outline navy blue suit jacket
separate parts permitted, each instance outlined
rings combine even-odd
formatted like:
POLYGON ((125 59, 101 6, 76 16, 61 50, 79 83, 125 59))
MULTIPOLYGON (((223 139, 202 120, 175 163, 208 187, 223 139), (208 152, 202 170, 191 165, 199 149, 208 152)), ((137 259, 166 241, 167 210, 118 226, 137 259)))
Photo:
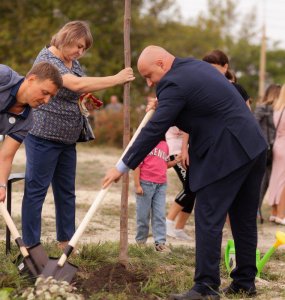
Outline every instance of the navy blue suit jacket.
POLYGON ((136 141, 123 158, 123 162, 131 169, 135 169, 144 158, 164 136, 169 127, 175 125, 185 132, 190 134, 189 146, 190 150, 190 186, 192 190, 196 191, 228 175, 232 172, 251 161, 267 148, 267 144, 257 122, 234 86, 218 71, 208 63, 190 58, 175 58, 172 67, 160 81, 157 86, 158 107, 148 124, 143 128, 136 141))

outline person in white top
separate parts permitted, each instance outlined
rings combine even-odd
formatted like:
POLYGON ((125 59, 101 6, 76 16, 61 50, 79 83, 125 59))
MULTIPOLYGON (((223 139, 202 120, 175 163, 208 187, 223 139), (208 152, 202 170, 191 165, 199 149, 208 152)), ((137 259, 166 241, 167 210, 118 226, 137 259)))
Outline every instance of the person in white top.
POLYGON ((170 208, 166 220, 166 231, 168 236, 173 237, 178 239, 189 240, 190 237, 184 230, 186 223, 193 209, 195 201, 196 194, 189 189, 189 176, 188 167, 189 163, 188 146, 189 135, 180 130, 176 126, 170 127, 166 134, 166 141, 169 147, 169 160, 176 160, 180 161, 181 156, 182 161, 178 163, 173 167, 177 174, 183 186, 182 190, 178 194, 175 199, 170 208))

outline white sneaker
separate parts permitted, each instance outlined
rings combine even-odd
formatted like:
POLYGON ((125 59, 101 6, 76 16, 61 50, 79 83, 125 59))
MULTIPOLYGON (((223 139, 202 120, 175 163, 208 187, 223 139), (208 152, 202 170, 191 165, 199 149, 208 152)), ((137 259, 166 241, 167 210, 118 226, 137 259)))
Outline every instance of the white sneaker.
POLYGON ((275 223, 282 225, 285 225, 285 218, 281 219, 283 218, 276 217, 275 219, 275 223))
POLYGON ((166 232, 167 236, 173 237, 175 238, 176 236, 174 231, 175 231, 174 223, 175 222, 167 219, 166 220, 166 232))
POLYGON ((175 237, 175 238, 188 241, 192 239, 191 238, 183 229, 174 229, 175 237))
POLYGON ((271 222, 275 222, 276 218, 276 216, 270 215, 269 220, 271 222))

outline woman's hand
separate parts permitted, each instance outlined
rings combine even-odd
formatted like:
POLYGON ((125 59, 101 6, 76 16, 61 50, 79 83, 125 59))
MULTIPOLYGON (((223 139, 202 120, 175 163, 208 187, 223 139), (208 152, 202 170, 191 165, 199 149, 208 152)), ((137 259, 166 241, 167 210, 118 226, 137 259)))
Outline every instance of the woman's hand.
POLYGON ((82 93, 80 97, 78 102, 81 113, 85 116, 88 117, 92 111, 97 110, 103 105, 103 102, 90 93, 82 93))
POLYGON ((128 67, 122 70, 118 73, 115 76, 117 80, 117 84, 123 84, 127 82, 133 81, 135 78, 133 73, 133 69, 130 67, 128 67))

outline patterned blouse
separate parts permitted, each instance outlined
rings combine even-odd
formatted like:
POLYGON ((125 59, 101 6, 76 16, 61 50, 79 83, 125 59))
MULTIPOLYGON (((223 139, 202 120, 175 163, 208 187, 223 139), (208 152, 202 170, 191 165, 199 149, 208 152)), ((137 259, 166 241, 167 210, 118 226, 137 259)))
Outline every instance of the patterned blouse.
MULTIPOLYGON (((58 92, 50 101, 48 104, 39 106, 38 108, 33 110, 34 121, 34 125, 30 133, 31 134, 44 139, 68 144, 72 144, 76 142, 80 134, 83 125, 82 116, 77 103, 80 93, 77 93, 63 87, 58 92)), ((48 61, 57 67, 62 75, 67 74, 72 74, 80 77, 85 75, 78 61, 77 60, 73 61, 72 68, 70 69, 66 67, 62 60, 58 58, 45 46, 40 52, 34 63, 38 63, 42 61, 48 61)))

